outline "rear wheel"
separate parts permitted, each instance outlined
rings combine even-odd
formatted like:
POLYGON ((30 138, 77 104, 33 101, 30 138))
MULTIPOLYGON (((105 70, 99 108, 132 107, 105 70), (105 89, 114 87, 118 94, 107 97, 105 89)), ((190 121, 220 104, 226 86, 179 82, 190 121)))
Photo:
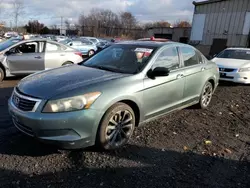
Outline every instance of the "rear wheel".
POLYGON ((0 82, 2 82, 4 80, 5 74, 3 69, 2 68, 1 66, 0 68, 0 82))
POLYGON ((88 55, 89 57, 95 54, 95 51, 94 50, 90 50, 88 53, 88 55))
POLYGON ((201 96, 200 95, 200 100, 198 106, 199 104, 199 108, 204 109, 208 107, 211 101, 213 93, 213 86, 211 82, 207 82, 203 88, 201 96))
POLYGON ((72 62, 68 61, 64 63, 63 62, 62 66, 71 65, 75 64, 72 62))
POLYGON ((108 110, 104 116, 100 125, 97 136, 97 145, 103 149, 108 150, 113 150, 121 147, 125 145, 129 140, 133 133, 135 125, 135 117, 134 112, 132 108, 126 104, 122 103, 117 103, 108 110))

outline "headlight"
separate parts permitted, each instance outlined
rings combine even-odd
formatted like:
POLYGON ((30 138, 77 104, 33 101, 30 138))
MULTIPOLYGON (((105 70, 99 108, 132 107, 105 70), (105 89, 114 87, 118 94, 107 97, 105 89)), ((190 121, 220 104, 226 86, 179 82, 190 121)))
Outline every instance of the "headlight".
POLYGON ((239 72, 245 72, 250 71, 250 67, 246 67, 248 68, 241 68, 240 67, 239 72))
POLYGON ((90 107, 95 100, 99 97, 101 93, 99 92, 92 92, 94 93, 83 94, 85 95, 76 96, 68 98, 60 99, 56 100, 52 100, 48 101, 43 110, 44 113, 49 113, 64 112, 75 111, 85 109, 91 108, 90 107))

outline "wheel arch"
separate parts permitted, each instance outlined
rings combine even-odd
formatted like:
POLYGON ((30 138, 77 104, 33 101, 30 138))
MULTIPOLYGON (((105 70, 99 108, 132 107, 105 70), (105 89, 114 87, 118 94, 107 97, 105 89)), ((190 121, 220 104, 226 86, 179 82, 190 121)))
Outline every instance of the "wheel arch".
POLYGON ((6 76, 6 70, 3 64, 0 62, 0 68, 3 69, 4 75, 4 79, 6 76))

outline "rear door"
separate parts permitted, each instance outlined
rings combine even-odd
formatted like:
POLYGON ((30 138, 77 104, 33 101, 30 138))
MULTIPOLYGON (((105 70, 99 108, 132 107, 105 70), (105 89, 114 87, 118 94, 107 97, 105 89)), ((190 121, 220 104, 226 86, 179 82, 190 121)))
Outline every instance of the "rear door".
POLYGON ((61 45, 52 42, 48 42, 47 40, 45 48, 45 69, 57 68, 58 67, 62 66, 64 58, 66 55, 66 54, 63 50, 61 45))
POLYGON ((196 101, 199 100, 200 95, 205 82, 206 77, 205 73, 206 67, 204 63, 203 64, 203 59, 201 55, 197 50, 190 46, 181 46, 179 49, 181 53, 182 58, 184 67, 185 82, 184 93, 184 103, 188 104, 196 101))
POLYGON ((43 70, 44 70, 44 57, 42 53, 40 53, 39 42, 35 41, 31 42, 28 42, 20 44, 16 46, 9 51, 13 52, 7 56, 7 61, 10 71, 10 73, 15 75, 22 74, 28 74, 43 70))

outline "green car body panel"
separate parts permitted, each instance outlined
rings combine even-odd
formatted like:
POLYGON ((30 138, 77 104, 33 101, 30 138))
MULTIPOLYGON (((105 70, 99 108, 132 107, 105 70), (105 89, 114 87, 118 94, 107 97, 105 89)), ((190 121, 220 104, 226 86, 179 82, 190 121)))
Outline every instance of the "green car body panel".
MULTIPOLYGON (((147 73, 151 68, 159 54, 165 49, 172 47, 190 46, 178 43, 172 43, 138 42, 138 46, 142 46, 145 44, 155 46, 156 49, 144 68, 137 74, 118 73, 79 65, 68 66, 40 72, 29 76, 21 80, 14 91, 19 95, 39 99, 39 104, 34 112, 28 112, 18 109, 13 102, 13 98, 9 98, 9 111, 17 128, 23 132, 40 140, 49 143, 56 144, 63 148, 70 149, 87 147, 95 144, 97 132, 104 115, 111 106, 121 101, 131 106, 136 115, 136 123, 138 125, 164 114, 198 103, 204 86, 207 81, 212 83, 214 91, 218 84, 219 74, 216 64, 208 60, 202 55, 202 63, 192 66, 184 67, 182 54, 179 50, 180 67, 170 72, 168 76, 161 76, 153 79, 148 77, 147 73), (43 113, 42 111, 48 100, 53 100, 86 94, 93 92, 100 92, 101 94, 89 108, 77 111, 56 113, 43 113)), ((121 45, 128 45, 131 43, 121 43, 121 45)), ((132 44, 137 46, 137 41, 132 44)))

